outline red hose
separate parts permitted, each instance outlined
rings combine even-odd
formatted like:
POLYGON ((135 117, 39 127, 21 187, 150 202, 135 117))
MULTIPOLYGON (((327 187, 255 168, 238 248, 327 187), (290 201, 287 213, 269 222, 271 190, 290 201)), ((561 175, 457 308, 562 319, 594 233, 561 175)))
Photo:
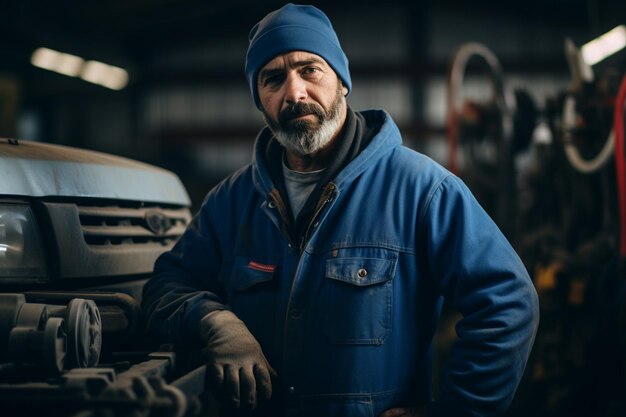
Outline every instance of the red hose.
POLYGON ((621 82, 617 97, 615 102, 614 115, 615 143, 616 170, 617 180, 620 227, 620 257, 626 260, 626 163, 624 149, 624 110, 626 98, 626 74, 621 82))

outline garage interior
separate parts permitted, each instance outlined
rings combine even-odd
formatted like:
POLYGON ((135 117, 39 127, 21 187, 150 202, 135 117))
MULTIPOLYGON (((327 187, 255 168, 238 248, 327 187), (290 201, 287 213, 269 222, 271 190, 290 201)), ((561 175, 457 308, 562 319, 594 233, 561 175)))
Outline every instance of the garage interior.
MULTIPOLYGON (((382 108, 388 111, 401 129, 405 145, 433 158, 462 177, 520 254, 540 295, 541 324, 526 373, 507 416, 626 416, 626 174, 623 136, 626 63, 626 3, 622 0, 528 0, 524 2, 473 1, 321 1, 313 3, 328 15, 350 60, 353 88, 347 103, 354 109, 382 108), (599 50, 606 51, 606 44, 619 45, 597 59, 599 50)), ((227 175, 251 161, 253 141, 264 123, 250 96, 243 70, 249 29, 268 12, 285 4, 277 1, 111 0, 105 2, 35 1, 12 2, 0 12, 0 137, 67 145, 115 154, 163 167, 177 173, 188 190, 195 213, 207 191, 227 175), (37 55, 67 53, 80 68, 63 74, 37 63, 37 55), (119 83, 84 76, 89 62, 118 67, 119 83)), ((453 335, 454 316, 446 316, 436 340, 439 365, 443 363, 453 335)))

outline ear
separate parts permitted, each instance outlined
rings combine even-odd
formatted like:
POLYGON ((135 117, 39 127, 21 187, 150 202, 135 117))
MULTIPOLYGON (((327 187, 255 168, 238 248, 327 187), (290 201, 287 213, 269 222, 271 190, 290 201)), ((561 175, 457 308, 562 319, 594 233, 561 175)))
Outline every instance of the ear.
POLYGON ((343 84, 342 86, 342 93, 344 97, 347 96, 348 92, 347 86, 346 88, 343 84))

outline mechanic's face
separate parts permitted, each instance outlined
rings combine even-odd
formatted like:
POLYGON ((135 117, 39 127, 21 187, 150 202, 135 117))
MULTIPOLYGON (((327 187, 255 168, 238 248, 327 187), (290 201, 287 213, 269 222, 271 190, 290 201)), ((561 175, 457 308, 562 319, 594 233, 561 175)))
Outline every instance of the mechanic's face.
POLYGON ((297 155, 310 155, 322 149, 335 138, 343 125, 346 116, 345 95, 348 91, 342 84, 332 68, 318 55, 300 51, 294 51, 275 57, 260 70, 257 81, 258 94, 265 120, 279 142, 289 150, 297 155))

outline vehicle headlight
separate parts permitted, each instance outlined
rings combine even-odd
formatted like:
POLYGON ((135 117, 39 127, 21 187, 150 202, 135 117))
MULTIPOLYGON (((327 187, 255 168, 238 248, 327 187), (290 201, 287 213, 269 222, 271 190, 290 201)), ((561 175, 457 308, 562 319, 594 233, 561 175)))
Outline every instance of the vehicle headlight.
POLYGON ((30 206, 26 205, 0 203, 0 281, 17 281, 21 282, 34 280, 38 281, 47 278, 45 260, 42 242, 35 217, 30 206))

